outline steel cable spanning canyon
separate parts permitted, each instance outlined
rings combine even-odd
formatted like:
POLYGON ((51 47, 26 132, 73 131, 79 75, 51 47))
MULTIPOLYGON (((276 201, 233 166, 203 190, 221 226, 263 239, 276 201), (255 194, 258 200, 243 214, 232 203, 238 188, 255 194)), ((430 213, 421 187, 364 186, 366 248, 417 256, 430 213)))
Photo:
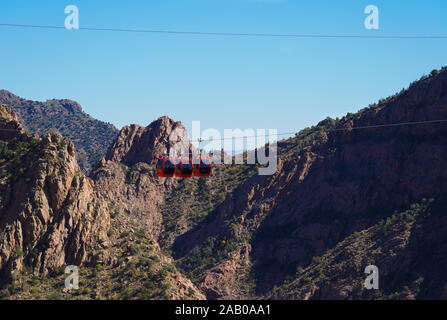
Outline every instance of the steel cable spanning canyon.
MULTIPOLYGON (((106 28, 108 27, 79 27, 78 30, 93 31, 123 32, 138 33, 152 33, 165 34, 188 35, 219 36, 253 37, 274 37, 305 38, 333 38, 356 39, 447 39, 447 35, 363 35, 333 34, 313 34, 271 33, 249 33, 227 32, 190 31, 170 30, 144 29, 106 28)), ((46 25, 16 24, 8 23, 0 23, 1 28, 2 27, 33 28, 40 29, 66 29, 66 26, 46 25)))
MULTIPOLYGON (((417 121, 411 122, 405 122, 386 124, 368 125, 364 126, 352 127, 343 128, 325 129, 324 132, 346 131, 353 130, 370 129, 388 127, 404 126, 411 125, 431 124, 442 123, 446 123, 447 119, 438 119, 436 120, 417 121)), ((227 138, 207 139, 200 139, 201 143, 202 142, 221 140, 231 140, 236 139, 255 138, 260 136, 244 136, 227 138)), ((274 134, 276 136, 280 136, 296 134, 297 131, 293 132, 285 132, 274 134)), ((17 131, 21 129, 4 129, 0 128, 0 131, 17 131)), ((268 137, 270 135, 262 135, 268 137)))

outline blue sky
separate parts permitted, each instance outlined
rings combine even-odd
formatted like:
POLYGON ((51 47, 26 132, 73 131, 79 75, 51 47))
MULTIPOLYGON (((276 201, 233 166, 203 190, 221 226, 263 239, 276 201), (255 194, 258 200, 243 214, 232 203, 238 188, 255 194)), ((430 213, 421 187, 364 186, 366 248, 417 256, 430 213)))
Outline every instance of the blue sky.
MULTIPOLYGON (((110 122, 119 127, 133 122, 144 126, 164 114, 182 122, 189 128, 192 120, 200 120, 202 128, 216 128, 222 132, 224 128, 276 128, 279 132, 298 131, 328 116, 343 116, 400 90, 431 70, 446 65, 447 40, 381 39, 320 39, 239 37, 122 33, 111 32, 28 29, 0 27, 1 48, 0 53, 0 87, 27 99, 40 100, 65 97, 80 102, 86 112, 101 120, 110 122)), ((79 7, 81 27, 129 28, 219 32, 393 35, 447 35, 447 1, 313 0, 241 0, 77 1, 47 1, 3 0, 0 4, 0 23, 64 25, 64 8, 71 3, 79 7), (380 30, 364 29, 364 8, 370 4, 378 6, 380 13, 380 30)))

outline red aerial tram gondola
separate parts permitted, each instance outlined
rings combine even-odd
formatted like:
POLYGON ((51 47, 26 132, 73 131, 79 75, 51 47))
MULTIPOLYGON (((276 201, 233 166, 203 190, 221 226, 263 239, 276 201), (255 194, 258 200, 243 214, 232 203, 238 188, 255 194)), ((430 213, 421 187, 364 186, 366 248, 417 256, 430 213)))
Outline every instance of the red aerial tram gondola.
POLYGON ((162 177, 173 177, 175 173, 176 169, 176 165, 174 159, 171 158, 167 155, 162 155, 164 156, 158 158, 156 166, 156 170, 157 176, 162 177))
MULTIPOLYGON (((205 177, 211 176, 212 168, 211 160, 209 156, 202 156, 202 151, 203 150, 199 149, 200 155, 196 158, 192 159, 192 152, 190 151, 188 156, 183 156, 178 158, 170 157, 169 154, 165 154, 157 159, 156 168, 156 172, 157 176, 162 177, 190 177, 194 176, 205 177)), ((199 138, 199 147, 202 140, 199 138)))
POLYGON ((193 165, 192 158, 190 157, 181 157, 176 163, 176 167, 175 176, 178 177, 191 177, 193 174, 193 165))
POLYGON ((211 161, 209 157, 203 157, 201 156, 197 162, 198 163, 194 163, 194 176, 207 177, 211 175, 212 167, 211 161))

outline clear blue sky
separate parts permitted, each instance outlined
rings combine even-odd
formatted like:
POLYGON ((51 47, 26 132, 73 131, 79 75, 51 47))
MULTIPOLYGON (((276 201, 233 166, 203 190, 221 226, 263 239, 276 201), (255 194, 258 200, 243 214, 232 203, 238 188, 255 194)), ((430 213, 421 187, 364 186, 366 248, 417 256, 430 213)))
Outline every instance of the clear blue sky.
MULTIPOLYGON (((329 116, 342 116, 398 91, 431 70, 447 64, 447 40, 337 39, 263 38, 121 33, 107 32, 27 29, 0 27, 0 87, 27 99, 40 100, 55 98, 68 98, 80 102, 86 112, 99 119, 113 123, 118 127, 132 123, 144 125, 165 114, 190 126, 192 120, 202 120, 202 129, 212 127, 222 131, 226 128, 277 128, 279 132, 299 130, 329 116)), ((1 0, 0 5, 0 23, 64 25, 64 7, 72 3, 80 8, 80 27, 136 28, 218 32, 334 34, 397 35, 447 35, 447 1, 347 0, 206 0, 74 1, 55 1, 1 0), (380 30, 365 30, 363 9, 370 3, 380 8, 380 30)))

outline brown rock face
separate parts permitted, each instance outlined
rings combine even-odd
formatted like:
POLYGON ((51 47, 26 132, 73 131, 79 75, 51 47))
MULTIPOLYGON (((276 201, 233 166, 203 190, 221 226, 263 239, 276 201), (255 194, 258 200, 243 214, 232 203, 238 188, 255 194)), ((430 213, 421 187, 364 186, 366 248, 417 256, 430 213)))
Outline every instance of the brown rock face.
POLYGON ((24 133, 21 125, 18 121, 16 114, 12 110, 8 108, 4 105, 0 105, 0 121, 1 127, 0 136, 1 140, 8 141, 24 133))
POLYGON ((155 121, 145 128, 137 125, 132 125, 123 127, 114 143, 107 153, 105 159, 115 162, 121 162, 130 165, 140 162, 151 163, 160 155, 166 151, 163 146, 166 146, 171 132, 177 129, 183 131, 185 130, 181 122, 175 122, 171 119, 165 116, 155 121))
POLYGON ((92 181, 84 176, 76 163, 73 144, 59 135, 51 134, 42 139, 30 137, 23 133, 17 119, 9 109, 2 107, 0 111, 1 120, 0 129, 17 128, 18 132, 8 131, 2 134, 2 144, 12 153, 1 163, 3 175, 0 184, 1 193, 0 220, 0 272, 5 276, 2 280, 7 280, 12 271, 19 270, 25 263, 37 272, 47 273, 51 269, 66 264, 81 264, 94 257, 93 245, 98 241, 108 242, 104 231, 107 227, 108 219, 104 205, 97 202, 94 196, 92 181))
POLYGON ((159 179, 155 173, 154 163, 157 157, 166 151, 165 147, 168 143, 170 134, 175 130, 185 131, 182 124, 167 117, 161 117, 145 128, 137 125, 124 126, 118 136, 107 153, 106 158, 100 161, 91 175, 95 182, 97 187, 106 202, 114 199, 113 203, 119 210, 129 214, 130 219, 137 219, 145 229, 157 238, 162 228, 162 216, 159 209, 165 198, 166 193, 176 185, 175 179, 159 179))

